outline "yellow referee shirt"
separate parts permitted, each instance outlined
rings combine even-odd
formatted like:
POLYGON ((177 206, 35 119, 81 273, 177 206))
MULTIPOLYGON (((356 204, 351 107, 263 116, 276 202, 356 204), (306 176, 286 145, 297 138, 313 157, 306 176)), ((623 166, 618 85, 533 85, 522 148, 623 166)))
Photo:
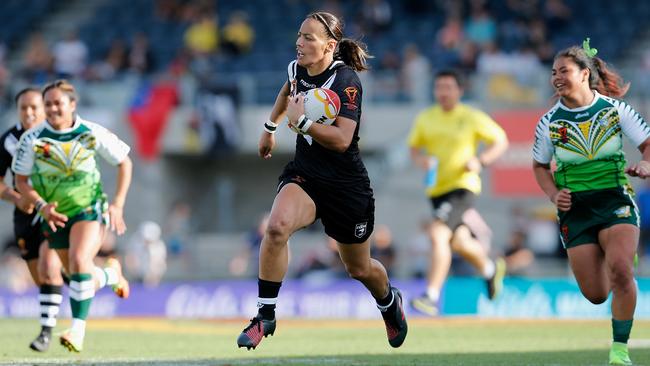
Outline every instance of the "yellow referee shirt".
POLYGON ((485 113, 469 106, 459 103, 453 110, 446 112, 438 104, 421 112, 416 118, 409 135, 408 142, 410 147, 425 150, 428 155, 436 157, 438 161, 437 181, 435 186, 427 189, 427 194, 432 197, 436 197, 457 189, 466 189, 476 194, 481 192, 481 182, 479 174, 466 170, 466 164, 472 157, 476 156, 479 144, 483 142, 489 145, 500 139, 506 139, 505 131, 491 118, 485 113))

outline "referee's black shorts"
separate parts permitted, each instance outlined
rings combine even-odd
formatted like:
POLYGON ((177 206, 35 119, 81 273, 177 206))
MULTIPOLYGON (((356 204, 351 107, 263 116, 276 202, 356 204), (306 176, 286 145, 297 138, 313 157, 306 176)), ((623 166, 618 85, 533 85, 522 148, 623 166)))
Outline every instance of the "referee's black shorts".
POLYGON ((474 206, 476 195, 471 191, 464 189, 459 189, 448 192, 442 195, 430 198, 433 210, 433 216, 435 220, 439 220, 443 222, 454 232, 463 222, 463 216, 466 211, 474 206))
POLYGON ((293 168, 289 163, 279 178, 278 193, 285 184, 294 183, 301 187, 315 203, 316 209, 316 219, 320 218, 325 229, 326 234, 341 244, 355 244, 365 242, 370 236, 374 228, 374 213, 375 209, 373 192, 368 179, 365 184, 350 186, 335 186, 323 183, 305 176, 293 168))

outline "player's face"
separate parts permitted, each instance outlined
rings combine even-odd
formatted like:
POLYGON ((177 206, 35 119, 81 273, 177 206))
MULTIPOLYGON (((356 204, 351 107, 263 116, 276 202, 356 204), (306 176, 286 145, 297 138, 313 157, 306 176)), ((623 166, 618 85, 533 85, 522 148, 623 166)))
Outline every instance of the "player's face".
POLYGON ((298 64, 307 68, 312 65, 326 61, 325 56, 332 53, 337 42, 328 38, 326 32, 324 25, 317 20, 310 18, 303 22, 298 33, 298 37, 296 42, 297 58, 298 64))
POLYGON ((581 69, 571 58, 565 57, 560 57, 554 61, 551 76, 551 83, 557 94, 561 97, 568 97, 582 88, 589 88, 588 78, 590 72, 586 69, 581 69))
POLYGON ((76 108, 76 102, 70 99, 68 95, 58 88, 53 88, 48 90, 44 97, 45 111, 48 122, 55 128, 67 128, 71 126, 73 122, 73 114, 76 108))
POLYGON ((22 127, 26 130, 32 128, 45 119, 45 115, 42 97, 39 92, 31 91, 21 95, 18 101, 18 111, 19 117, 22 127))
POLYGON ((434 88, 434 95, 437 102, 441 105, 443 109, 447 110, 451 109, 459 102, 462 95, 462 90, 453 76, 441 76, 436 78, 434 88))

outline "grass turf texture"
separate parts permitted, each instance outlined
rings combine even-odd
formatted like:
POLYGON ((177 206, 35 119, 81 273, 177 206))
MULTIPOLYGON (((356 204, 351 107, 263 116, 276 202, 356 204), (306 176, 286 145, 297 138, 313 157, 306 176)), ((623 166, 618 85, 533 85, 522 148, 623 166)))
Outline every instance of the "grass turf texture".
MULTIPOLYGON (((28 350, 28 344, 38 332, 37 319, 0 319, 0 364, 40 364, 203 365, 467 365, 606 365, 611 333, 609 320, 587 321, 555 320, 490 320, 470 318, 429 319, 415 319, 410 321, 409 334, 404 345, 398 349, 393 349, 388 345, 381 320, 295 320, 279 319, 277 331, 274 336, 264 339, 258 348, 252 352, 237 348, 235 339, 246 324, 246 320, 175 321, 163 319, 123 319, 89 319, 84 351, 80 354, 70 354, 60 346, 56 335, 48 353, 41 354, 28 350)), ((636 365, 650 365, 650 321, 635 321, 630 346, 631 356, 636 365)), ((59 332, 69 325, 69 321, 61 321, 55 332, 59 332)))

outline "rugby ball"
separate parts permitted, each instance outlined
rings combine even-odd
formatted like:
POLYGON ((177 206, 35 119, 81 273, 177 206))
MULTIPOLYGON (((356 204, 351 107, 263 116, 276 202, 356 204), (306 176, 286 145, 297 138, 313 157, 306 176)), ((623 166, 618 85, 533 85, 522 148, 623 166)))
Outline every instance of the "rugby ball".
POLYGON ((335 121, 340 109, 341 104, 339 96, 333 90, 322 88, 315 88, 307 91, 304 97, 304 102, 305 116, 314 122, 323 124, 330 125, 335 121))

